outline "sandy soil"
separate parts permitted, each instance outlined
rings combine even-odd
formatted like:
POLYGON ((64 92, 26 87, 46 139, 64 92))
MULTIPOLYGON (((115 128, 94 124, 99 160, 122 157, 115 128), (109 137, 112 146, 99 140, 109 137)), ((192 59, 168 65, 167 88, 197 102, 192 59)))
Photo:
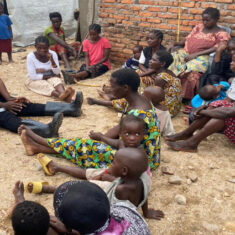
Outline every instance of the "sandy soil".
MULTIPOLYGON (((233 233, 227 223, 231 222, 235 225, 235 184, 228 182, 228 179, 235 178, 235 148, 227 140, 223 135, 215 134, 202 142, 197 153, 189 153, 175 152, 169 149, 162 139, 162 150, 161 154, 162 160, 161 166, 168 166, 173 170, 175 175, 179 176, 182 180, 181 185, 174 185, 167 183, 170 176, 162 174, 160 169, 153 173, 153 182, 151 194, 149 196, 149 203, 152 208, 164 210, 165 217, 162 221, 147 220, 152 234, 177 235, 188 235, 211 234, 229 235, 233 233), (187 200, 186 205, 180 205, 176 203, 174 198, 178 194, 184 195, 187 200), (187 177, 194 173, 198 178, 197 182, 189 184, 187 182, 187 177)), ((26 156, 20 137, 16 134, 0 129, 0 201, 0 235, 7 234, 13 234, 10 221, 7 217, 8 212, 13 202, 12 188, 17 180, 23 181, 24 183, 41 180, 46 181, 53 185, 58 185, 73 178, 63 174, 58 174, 52 177, 45 176, 35 157, 30 157, 26 156)), ((83 107, 83 113, 81 117, 77 118, 65 118, 60 129, 60 135, 66 137, 88 137, 90 130, 105 132, 111 127, 118 123, 119 117, 117 113, 110 109, 97 106, 89 106, 85 99, 83 107)), ((27 48, 27 52, 20 52, 13 55, 15 63, 11 64, 4 62, 0 67, 0 76, 13 96, 18 96, 22 95, 27 97, 33 102, 45 102, 53 99, 40 96, 31 92, 23 85, 26 78, 26 70, 25 59, 28 52, 33 50, 32 46, 31 48, 27 48)), ((52 201, 52 195, 33 195, 25 193, 26 199, 36 201, 44 205, 53 214, 52 201)), ((82 90, 85 98, 90 96, 97 97, 96 87, 79 86, 75 84, 74 88, 78 90, 82 90)), ((182 113, 172 120, 176 131, 180 131, 186 127, 182 113)), ((95 80, 87 80, 86 83, 100 85, 108 81, 110 73, 95 80)), ((33 119, 46 123, 50 121, 50 117, 37 117, 33 119)), ((70 165, 73 164, 65 160, 54 158, 56 162, 70 165)))

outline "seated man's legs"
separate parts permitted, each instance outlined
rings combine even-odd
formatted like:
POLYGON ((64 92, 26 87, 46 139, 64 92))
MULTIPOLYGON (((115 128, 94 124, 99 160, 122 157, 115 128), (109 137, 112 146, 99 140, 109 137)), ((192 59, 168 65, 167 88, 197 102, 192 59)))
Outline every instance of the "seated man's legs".
POLYGON ((5 112, 0 112, 0 127, 1 127, 10 131, 13 132, 17 133, 17 131, 19 127, 21 124, 21 119, 12 113, 8 111, 3 111, 5 112))

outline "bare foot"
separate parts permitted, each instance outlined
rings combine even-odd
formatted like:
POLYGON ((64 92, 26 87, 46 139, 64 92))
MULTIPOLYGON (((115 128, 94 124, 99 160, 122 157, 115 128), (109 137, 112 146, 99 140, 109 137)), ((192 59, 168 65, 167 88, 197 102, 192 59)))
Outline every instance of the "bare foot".
POLYGON ((189 138, 193 135, 189 135, 182 133, 184 132, 179 132, 181 133, 177 133, 173 135, 167 136, 164 137, 166 141, 170 141, 174 142, 172 141, 184 140, 189 138))
POLYGON ((180 141, 173 142, 169 141, 166 142, 167 145, 173 149, 177 151, 188 152, 197 152, 197 145, 192 143, 189 141, 180 140, 180 141))
POLYGON ((34 132, 28 127, 22 124, 21 124, 19 128, 18 129, 18 134, 21 135, 23 130, 25 130, 28 136, 29 134, 29 137, 32 132, 34 135, 34 132))
MULTIPOLYGON (((47 194, 51 193, 54 193, 56 189, 56 188, 57 187, 48 185, 44 185, 43 184, 41 193, 49 193, 47 194)), ((33 188, 33 183, 29 182, 31 183, 28 183, 27 188, 30 194, 31 192, 32 194, 33 188)))
POLYGON ((69 90, 69 94, 68 97, 63 101, 70 103, 72 102, 72 99, 75 93, 75 91, 72 87, 68 87, 67 90, 69 90))
POLYGON ((15 184, 13 191, 13 193, 15 201, 12 207, 9 212, 8 217, 11 218, 12 216, 13 211, 16 206, 20 203, 24 201, 25 201, 24 194, 24 186, 23 182, 19 181, 18 180, 15 184))
POLYGON ((27 155, 30 156, 32 156, 37 153, 34 150, 34 146, 33 148, 34 142, 30 139, 31 138, 27 136, 27 133, 25 129, 23 129, 21 133, 21 138, 22 142, 24 145, 26 152, 27 155))
POLYGON ((47 167, 49 172, 53 175, 55 175, 58 171, 58 164, 56 162, 52 161, 48 163, 47 167))
POLYGON ((67 88, 59 97, 60 102, 61 101, 65 101, 68 97, 69 96, 71 91, 69 91, 71 90, 67 88))

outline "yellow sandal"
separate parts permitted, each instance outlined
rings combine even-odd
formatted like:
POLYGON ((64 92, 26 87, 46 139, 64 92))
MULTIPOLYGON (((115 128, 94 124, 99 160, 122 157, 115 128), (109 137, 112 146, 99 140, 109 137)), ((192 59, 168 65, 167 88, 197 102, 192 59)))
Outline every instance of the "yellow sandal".
POLYGON ((30 182, 26 185, 25 186, 25 191, 29 193, 40 194, 42 191, 43 186, 45 185, 49 185, 49 184, 48 182, 34 181, 35 182, 30 182), (32 190, 31 193, 28 189, 29 184, 32 184, 32 190))
POLYGON ((37 158, 43 169, 45 174, 49 176, 55 175, 54 174, 50 172, 47 166, 48 166, 48 164, 53 160, 48 157, 40 153, 40 154, 37 155, 37 158))

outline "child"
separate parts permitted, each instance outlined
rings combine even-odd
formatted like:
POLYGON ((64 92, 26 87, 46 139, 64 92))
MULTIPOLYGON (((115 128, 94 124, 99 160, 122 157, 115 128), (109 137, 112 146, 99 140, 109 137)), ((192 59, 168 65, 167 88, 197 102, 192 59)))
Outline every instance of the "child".
POLYGON ((36 51, 30 53, 27 57, 27 67, 29 80, 26 83, 27 88, 31 90, 36 93, 47 96, 52 96, 57 98, 62 101, 70 103, 75 92, 75 90, 70 87, 65 90, 65 89, 60 78, 60 69, 57 54, 49 49, 49 42, 47 38, 43 36, 38 36, 35 41, 35 45, 36 51))
MULTIPOLYGON (((79 80, 90 78, 94 78, 103 74, 112 68, 110 66, 109 58, 111 47, 110 43, 109 43, 108 39, 105 38, 100 36, 101 32, 101 26, 97 24, 93 24, 89 26, 89 35, 88 39, 84 40, 83 45, 83 51, 85 54, 85 62, 86 63, 81 66, 79 71, 75 74, 70 75, 78 81, 79 80)), ((64 76, 66 84, 68 81, 66 76, 65 77, 64 76)), ((66 75, 66 74, 64 71, 64 75, 66 75)))
POLYGON ((164 101, 165 97, 165 93, 163 89, 159 87, 155 86, 153 87, 149 87, 145 88, 143 95, 150 100, 156 109, 156 113, 159 121, 160 123, 160 131, 162 136, 165 136, 175 134, 174 128, 171 120, 171 116, 168 109, 166 105, 160 104, 164 101))
POLYGON ((70 45, 66 43, 65 38, 65 33, 64 29, 61 25, 62 21, 62 17, 60 13, 58 12, 53 12, 49 14, 50 22, 51 20, 52 25, 46 28, 44 32, 44 36, 48 38, 50 45, 50 50, 55 51, 59 57, 64 61, 66 71, 67 70, 71 70, 68 58, 70 55, 74 56, 76 59, 80 46, 80 42, 75 42, 70 45))
POLYGON ((139 67, 139 61, 140 55, 143 49, 143 47, 141 46, 135 46, 133 49, 133 57, 127 60, 123 66, 121 67, 124 68, 130 68, 134 70, 137 70, 139 67))
POLYGON ((4 14, 4 7, 2 3, 0 1, 0 64, 2 64, 2 52, 6 52, 8 54, 8 58, 9 62, 13 62, 12 57, 12 42, 13 38, 12 27, 11 29, 12 22, 8 16, 9 15, 4 14))
POLYGON ((15 200, 14 205, 11 211, 10 212, 9 217, 11 218, 13 230, 15 235, 54 235, 58 233, 53 233, 53 231, 49 228, 50 226, 50 217, 48 212, 46 208, 45 208, 41 205, 35 202, 31 201, 26 201, 24 197, 24 186, 22 182, 18 181, 15 185, 13 192, 15 200))
POLYGON ((203 105, 206 105, 214 101, 218 100, 222 100, 226 98, 226 92, 229 88, 230 87, 229 83, 223 81, 218 84, 211 85, 207 85, 199 89, 198 93, 191 101, 192 107, 194 108, 198 108, 203 105))
MULTIPOLYGON (((116 152, 114 160, 111 167, 107 170, 103 169, 77 169, 76 177, 81 179, 88 180, 96 184, 102 188, 106 193, 109 199, 111 205, 124 201, 130 205, 130 207, 138 208, 142 207, 144 216, 147 218, 159 219, 163 217, 163 213, 159 211, 155 211, 151 209, 148 209, 148 203, 147 199, 150 191, 150 183, 148 173, 147 175, 148 162, 147 158, 143 149, 133 148, 121 148, 116 152)), ((56 188, 52 186, 43 185, 40 192, 46 192, 53 193, 56 188)), ((30 193, 33 189, 33 183, 29 183, 27 187, 30 193)), ((73 177, 75 168, 73 171, 69 172, 73 177)), ((53 163, 53 165, 59 167, 57 168, 63 167, 53 163)), ((65 169, 69 167, 64 167, 65 169)))
MULTIPOLYGON (((139 95, 137 92, 140 82, 140 78, 136 72, 130 69, 122 69, 112 73, 110 81, 113 95, 119 98, 124 98, 127 102, 125 108, 125 114, 133 115, 142 118, 146 124, 144 138, 142 138, 141 143, 148 156, 150 168, 155 169, 160 165, 160 136, 159 123, 154 108, 148 100, 144 97, 139 95)), ((61 139, 43 139, 31 132, 26 127, 22 126, 20 131, 23 142, 25 146, 27 155, 33 155, 37 153, 57 153, 81 167, 88 168, 106 168, 111 166, 114 154, 116 150, 110 146, 99 141, 94 141, 90 139, 79 138, 75 138, 71 140, 61 139)), ((117 125, 108 131, 105 136, 115 139, 119 138, 120 130, 120 125, 117 125)))

